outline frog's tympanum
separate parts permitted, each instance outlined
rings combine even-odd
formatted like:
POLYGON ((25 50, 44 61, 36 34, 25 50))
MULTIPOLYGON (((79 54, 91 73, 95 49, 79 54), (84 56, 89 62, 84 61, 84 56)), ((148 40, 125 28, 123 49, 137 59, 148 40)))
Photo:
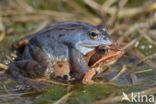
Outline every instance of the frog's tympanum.
POLYGON ((17 59, 10 65, 9 72, 14 76, 22 79, 33 78, 39 78, 43 77, 49 79, 53 78, 58 79, 69 81, 73 79, 80 80, 85 84, 92 84, 93 82, 92 78, 96 74, 102 72, 102 66, 109 65, 116 61, 123 53, 123 51, 117 47, 115 43, 108 37, 107 31, 105 27, 101 25, 94 26, 86 23, 80 22, 59 22, 48 26, 39 32, 33 35, 31 35, 22 39, 14 45, 18 53, 17 59))

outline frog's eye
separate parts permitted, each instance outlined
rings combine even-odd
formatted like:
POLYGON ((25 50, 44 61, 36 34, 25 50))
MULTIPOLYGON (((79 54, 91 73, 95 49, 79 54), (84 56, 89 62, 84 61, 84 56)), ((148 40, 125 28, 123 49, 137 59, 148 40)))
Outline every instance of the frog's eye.
POLYGON ((98 53, 103 55, 107 54, 109 50, 107 49, 109 48, 100 48, 99 50, 98 48, 98 53))
POLYGON ((90 33, 89 31, 89 36, 90 38, 95 40, 96 39, 99 37, 99 32, 95 31, 91 31, 90 33))

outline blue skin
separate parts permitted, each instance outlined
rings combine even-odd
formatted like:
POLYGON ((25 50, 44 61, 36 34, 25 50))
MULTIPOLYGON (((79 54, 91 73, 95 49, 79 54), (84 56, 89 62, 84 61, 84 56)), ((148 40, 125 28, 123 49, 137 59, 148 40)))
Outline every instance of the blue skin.
MULTIPOLYGON (((81 22, 59 22, 53 24, 49 26, 37 33, 28 38, 29 42, 29 43, 25 45, 24 50, 21 54, 22 58, 20 58, 14 62, 11 66, 14 70, 19 71, 27 75, 23 75, 25 76, 35 76, 37 75, 42 76, 42 75, 46 77, 54 74, 56 73, 53 73, 54 68, 53 65, 58 61, 67 61, 71 64, 71 68, 74 68, 74 74, 77 79, 82 79, 84 75, 87 71, 89 67, 85 60, 83 56, 95 49, 97 46, 104 45, 111 45, 112 41, 108 38, 108 36, 107 32, 104 27, 100 25, 96 26, 81 22), (89 34, 93 32, 99 35, 97 37, 93 39, 89 34), (30 68, 28 63, 33 64, 37 67, 30 68), (46 71, 48 67, 50 71, 46 71), (28 65, 29 69, 26 69, 28 65)), ((11 72, 12 74, 16 73, 14 76, 18 77, 17 72, 11 72)))
POLYGON ((102 45, 108 45, 112 44, 111 40, 108 37, 107 31, 106 30, 102 25, 94 26, 91 25, 86 23, 80 22, 61 22, 53 24, 52 25, 48 27, 43 31, 42 31, 34 37, 36 41, 36 43, 39 43, 39 45, 38 45, 44 52, 52 62, 54 62, 58 59, 63 60, 69 60, 76 73, 75 74, 79 80, 80 79, 83 78, 82 77, 87 71, 89 69, 87 64, 83 56, 92 51, 96 48, 95 47, 102 45), (92 31, 96 31, 98 34, 98 38, 94 39, 92 39, 89 35, 92 31), (47 35, 49 35, 49 38, 47 38, 47 35), (60 35, 61 33, 61 37, 60 35))
POLYGON ((76 49, 84 55, 85 55, 89 52, 91 51, 96 47, 102 45, 108 45, 112 44, 111 40, 108 38, 108 34, 106 30, 102 25, 94 26, 88 24, 82 23, 78 23, 80 24, 80 28, 79 26, 80 29, 76 28, 76 29, 72 31, 63 38, 63 41, 68 43, 70 44, 76 49), (94 31, 98 33, 99 34, 98 38, 94 39, 91 39, 89 36, 89 32, 90 34, 93 30, 94 31), (81 26, 83 26, 87 29, 83 29, 82 31, 81 27, 82 28, 81 26), (88 26, 85 26, 86 25, 88 26), (73 36, 74 35, 76 36, 73 36))

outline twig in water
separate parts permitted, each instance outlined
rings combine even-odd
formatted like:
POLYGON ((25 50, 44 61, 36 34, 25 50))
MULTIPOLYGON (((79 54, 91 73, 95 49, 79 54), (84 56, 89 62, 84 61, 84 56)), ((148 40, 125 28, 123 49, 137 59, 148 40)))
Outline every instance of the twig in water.
POLYGON ((58 85, 67 86, 68 84, 63 83, 51 80, 47 80, 42 78, 43 79, 36 79, 37 81, 41 81, 46 82, 50 84, 58 85))
POLYGON ((126 50, 127 50, 131 48, 132 46, 133 48, 133 46, 138 40, 139 39, 135 39, 133 40, 126 45, 121 49, 126 50))
POLYGON ((0 98, 5 98, 3 99, 8 98, 15 98, 20 97, 25 95, 34 94, 38 92, 32 91, 32 92, 20 93, 13 94, 13 93, 8 94, 0 95, 0 98))
POLYGON ((4 33, 5 29, 2 21, 2 17, 0 17, 0 43, 5 37, 5 31, 4 33))
POLYGON ((72 91, 68 93, 62 97, 57 101, 53 104, 65 104, 68 99, 70 95, 72 95, 74 91, 72 91))
POLYGON ((145 57, 138 62, 137 65, 145 61, 154 57, 155 55, 156 57, 156 53, 150 55, 146 57, 145 57))
POLYGON ((0 69, 7 70, 8 68, 8 66, 4 64, 0 63, 0 69))
POLYGON ((156 22, 156 19, 153 19, 156 17, 153 16, 151 17, 147 20, 145 22, 141 22, 140 24, 140 22, 136 23, 129 27, 129 29, 125 32, 123 36, 118 39, 118 43, 121 44, 125 38, 126 38, 130 35, 132 35, 132 33, 139 30, 144 30, 142 28, 146 29, 150 27, 152 24, 150 24, 156 22), (149 22, 150 20, 151 22, 152 23, 149 22))
POLYGON ((16 1, 18 6, 28 11, 33 11, 33 8, 25 2, 21 0, 14 0, 16 1))
MULTIPOLYGON (((132 54, 140 59, 144 59, 145 57, 145 55, 138 50, 137 49, 133 49, 132 53, 131 51, 132 54)), ((145 63, 152 67, 152 68, 156 69, 156 67, 155 63, 148 59, 146 59, 145 63)))
POLYGON ((101 7, 99 4, 92 0, 83 0, 85 1, 83 2, 92 8, 97 11, 99 11, 101 7))
POLYGON ((138 85, 139 83, 139 81, 137 75, 135 73, 131 73, 130 76, 131 76, 132 84, 134 85, 138 85))
POLYGON ((136 71, 135 74, 145 73, 146 72, 150 72, 154 70, 152 69, 148 69, 146 70, 136 71))
POLYGON ((150 38, 152 37, 149 37, 146 31, 141 30, 141 32, 139 29, 138 31, 141 35, 142 36, 152 44, 156 45, 156 42, 155 41, 150 38))
POLYGON ((102 4, 102 8, 101 6, 102 10, 105 10, 105 8, 110 8, 111 5, 118 1, 119 0, 107 0, 102 4))
POLYGON ((125 65, 124 65, 121 70, 116 76, 111 79, 111 81, 117 80, 120 76, 121 74, 125 72, 127 68, 126 67, 125 65))

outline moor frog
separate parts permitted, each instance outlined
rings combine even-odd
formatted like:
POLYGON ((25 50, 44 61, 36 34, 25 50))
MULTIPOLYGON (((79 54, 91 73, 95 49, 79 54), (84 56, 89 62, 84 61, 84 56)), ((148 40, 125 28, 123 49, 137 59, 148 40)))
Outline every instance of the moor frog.
POLYGON ((96 73, 100 73, 103 65, 108 65, 113 62, 117 60, 123 53, 123 51, 117 47, 113 41, 109 37, 107 31, 105 27, 101 25, 94 26, 86 23, 80 22, 58 22, 48 26, 39 32, 35 34, 29 36, 22 39, 14 45, 18 53, 18 57, 10 66, 9 71, 13 76, 21 79, 34 78, 38 78, 43 77, 49 79, 53 78, 58 79, 69 81, 73 78, 78 80, 82 80, 82 83, 87 84, 92 84, 93 82, 92 78, 96 73))

